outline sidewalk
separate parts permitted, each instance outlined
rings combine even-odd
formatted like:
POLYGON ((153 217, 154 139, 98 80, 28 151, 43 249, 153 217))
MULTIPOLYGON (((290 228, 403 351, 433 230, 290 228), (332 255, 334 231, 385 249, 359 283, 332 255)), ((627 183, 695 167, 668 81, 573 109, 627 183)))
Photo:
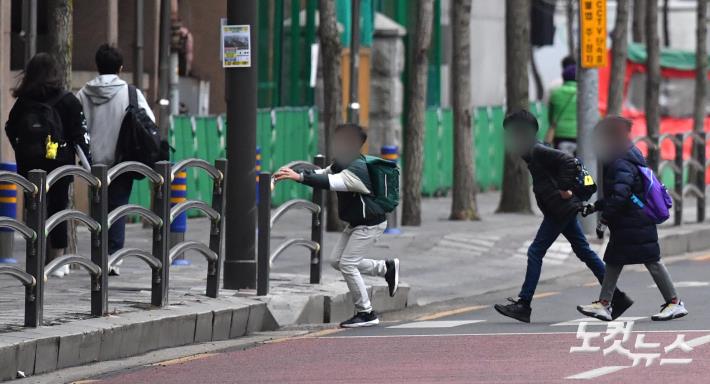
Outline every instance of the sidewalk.
MULTIPOLYGON (((21 285, 7 277, 0 277, 0 379, 12 377, 20 369, 28 375, 93 361, 113 359, 142 353, 152 349, 241 336, 250 332, 274 329, 288 325, 339 321, 350 316, 353 310, 346 287, 340 276, 329 266, 328 259, 339 233, 325 233, 324 246, 323 285, 308 285, 309 252, 300 248, 290 249, 277 260, 272 271, 271 296, 257 299, 252 292, 222 291, 219 299, 205 297, 206 263, 199 255, 187 254, 193 265, 171 268, 170 306, 164 309, 149 309, 150 293, 150 273, 148 267, 136 260, 126 260, 121 267, 121 276, 110 277, 109 307, 112 317, 93 319, 89 316, 89 279, 84 271, 76 270, 63 279, 51 278, 46 286, 45 309, 45 328, 27 329, 22 327, 24 295, 21 285)), ((402 262, 401 273, 405 286, 394 299, 389 299, 383 280, 368 278, 376 311, 386 311, 517 287, 524 278, 527 246, 534 235, 541 218, 538 214, 494 214, 499 198, 498 193, 484 193, 477 198, 483 220, 478 222, 452 222, 447 220, 451 202, 449 198, 423 199, 423 227, 404 227, 402 235, 385 235, 372 252, 374 258, 399 257, 402 262)), ((710 248, 710 224, 690 224, 679 228, 665 226, 660 230, 663 253, 669 255, 710 248)), ((551 249, 546 258, 542 279, 549 279, 584 270, 584 265, 576 260, 568 243, 562 237, 551 249)), ((304 212, 291 212, 272 229, 272 248, 288 237, 309 237, 310 215, 304 212)), ((127 246, 150 249, 150 230, 131 224, 127 229, 127 246)), ((207 241, 209 226, 206 219, 189 220, 188 239, 207 241)), ((79 230, 79 254, 88 255, 89 236, 85 230, 79 230)), ((16 257, 21 264, 24 260, 24 242, 16 240, 16 257)), ((685 218, 695 218, 689 209, 685 218)), ((600 250, 603 244, 597 242, 594 247, 600 250)))

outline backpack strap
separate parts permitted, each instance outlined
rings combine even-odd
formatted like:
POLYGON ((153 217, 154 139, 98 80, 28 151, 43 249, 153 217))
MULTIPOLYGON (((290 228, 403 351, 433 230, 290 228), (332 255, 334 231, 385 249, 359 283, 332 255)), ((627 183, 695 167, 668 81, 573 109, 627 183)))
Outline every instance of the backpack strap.
POLYGON ((137 94, 137 90, 135 86, 131 84, 128 85, 129 99, 129 105, 135 108, 138 108, 137 94))

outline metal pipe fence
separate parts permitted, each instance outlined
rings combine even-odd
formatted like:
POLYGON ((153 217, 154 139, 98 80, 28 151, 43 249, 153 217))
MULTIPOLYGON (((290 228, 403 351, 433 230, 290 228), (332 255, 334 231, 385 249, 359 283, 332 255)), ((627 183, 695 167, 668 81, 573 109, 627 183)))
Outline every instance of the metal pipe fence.
MULTIPOLYGON (((321 280, 322 268, 322 254, 324 203, 324 190, 313 188, 311 201, 300 199, 288 200, 272 213, 271 208, 272 202, 271 173, 262 171, 259 175, 258 192, 258 214, 257 255, 257 296, 269 295, 269 288, 270 270, 273 264, 282 253, 291 247, 300 246, 310 250, 310 284, 319 284, 321 280), (288 239, 279 245, 277 249, 272 252, 270 247, 271 231, 276 223, 288 212, 295 209, 304 209, 310 211, 312 216, 311 223, 311 239, 299 238, 288 239)), ((325 157, 317 154, 313 163, 301 162, 294 162, 286 165, 292 167, 319 169, 325 168, 325 157)))
POLYGON ((205 256, 208 262, 206 296, 217 297, 219 290, 219 279, 223 254, 225 193, 227 160, 216 160, 214 166, 201 159, 186 159, 172 166, 169 162, 158 162, 154 169, 137 162, 120 163, 109 169, 104 165, 93 165, 90 171, 80 167, 71 165, 59 167, 48 174, 42 170, 30 171, 27 179, 13 172, 0 171, 0 182, 12 183, 19 186, 24 193, 25 209, 25 223, 13 218, 0 216, 0 228, 8 228, 17 231, 26 241, 26 264, 24 270, 15 266, 0 265, 0 275, 11 276, 25 286, 25 327, 36 327, 42 325, 45 287, 48 275, 66 265, 78 265, 89 273, 91 281, 91 316, 105 316, 108 312, 108 269, 125 258, 136 258, 143 261, 151 270, 151 305, 161 307, 168 304, 170 262, 177 255, 187 251, 195 251, 205 256), (47 236, 51 230, 65 221, 78 221, 87 226, 91 233, 90 258, 79 255, 63 255, 45 264, 47 253, 47 236), (213 179, 212 205, 193 200, 170 207, 170 184, 175 174, 187 168, 201 168, 213 179), (128 215, 138 215, 153 227, 151 250, 124 248, 108 255, 108 230, 115 222, 128 215), (47 194, 57 182, 66 177, 76 177, 85 180, 90 188, 90 204, 89 213, 68 209, 56 213, 48 218, 46 214, 47 194), (117 178, 131 173, 142 175, 152 183, 152 210, 131 203, 108 211, 108 187, 117 178), (169 249, 168 237, 169 225, 179 214, 194 208, 205 213, 212 221, 209 244, 186 240, 169 249))
POLYGON ((705 152, 707 133, 687 132, 685 133, 668 133, 660 135, 656 140, 647 136, 639 136, 634 139, 634 144, 642 142, 647 145, 647 159, 649 167, 654 170, 657 174, 661 175, 665 169, 670 169, 674 177, 674 184, 669 187, 668 191, 673 200, 673 206, 674 225, 678 226, 683 223, 683 210, 685 197, 692 196, 697 199, 696 214, 697 222, 705 221, 706 208, 705 204, 706 194, 706 171, 710 163, 706 158, 705 152), (661 154, 661 147, 666 141, 670 142, 674 149, 674 158, 663 160, 661 154), (690 139, 692 151, 690 158, 684 159, 684 144, 690 139), (687 172, 688 182, 683 180, 687 172))

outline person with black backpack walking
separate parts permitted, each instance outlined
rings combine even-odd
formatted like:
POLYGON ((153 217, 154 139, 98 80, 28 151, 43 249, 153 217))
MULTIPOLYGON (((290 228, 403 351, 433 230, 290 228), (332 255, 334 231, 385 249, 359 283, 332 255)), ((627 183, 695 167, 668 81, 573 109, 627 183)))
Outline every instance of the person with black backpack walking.
MULTIPOLYGON (((532 178, 533 191, 538 205, 544 216, 543 220, 527 252, 528 259, 525 279, 519 294, 518 298, 509 298, 507 304, 497 304, 493 307, 501 314, 519 321, 530 323, 531 304, 541 273, 543 259, 547 251, 560 235, 564 236, 570 243, 575 254, 590 270, 601 284, 604 278, 605 266, 599 257, 591 248, 581 228, 577 215, 583 208, 583 202, 589 199, 596 191, 596 185, 579 160, 567 153, 545 146, 537 139, 538 125, 536 117, 527 110, 519 110, 508 113, 503 123, 505 133, 506 149, 511 155, 522 157, 527 164, 532 178)), ((625 293, 615 289, 613 293, 614 311, 610 316, 617 318, 634 303, 625 293)))
MULTIPOLYGON (((104 164, 110 167, 119 162, 128 160, 121 151, 117 151, 121 141, 132 135, 125 133, 124 125, 134 125, 138 114, 141 118, 140 123, 150 124, 154 125, 155 117, 143 94, 134 87, 128 85, 119 75, 123 67, 123 57, 119 50, 107 44, 102 44, 95 53, 95 62, 99 75, 87 83, 77 94, 86 114, 88 129, 92 137, 91 148, 95 163, 104 164)), ((111 181, 108 193, 109 211, 128 203, 136 174, 125 174, 111 181)), ((125 235, 125 219, 122 218, 113 224, 109 230, 108 252, 111 254, 124 247, 125 235)), ((119 275, 119 269, 117 265, 109 271, 109 275, 119 275)), ((151 152, 143 150, 144 154, 151 152)))
MULTIPOLYGON (((39 53, 28 62, 18 86, 14 89, 13 94, 17 99, 10 112, 5 128, 6 133, 14 150, 19 174, 27 178, 29 170, 40 169, 50 172, 59 167, 76 163, 76 147, 81 148, 88 161, 91 161, 90 140, 81 104, 72 93, 64 89, 62 78, 57 62, 47 53, 39 53)), ((68 208, 71 178, 61 178, 47 193, 47 216, 68 208)), ((49 235, 49 243, 47 249, 47 263, 62 255, 68 245, 67 224, 63 221, 49 235)), ((52 274, 61 277, 68 273, 69 269, 68 265, 52 274)))
POLYGON ((604 198, 599 200, 593 205, 587 205, 583 211, 584 216, 600 210, 602 223, 608 226, 610 233, 610 239, 604 257, 606 268, 599 299, 588 305, 577 306, 579 313, 605 321, 611 321, 614 308, 613 294, 624 265, 643 264, 647 268, 664 299, 660 312, 650 317, 654 321, 666 321, 686 316, 688 312, 683 301, 679 297, 667 268, 660 259, 660 248, 658 240, 657 226, 669 218, 672 199, 663 185, 648 166, 640 150, 633 144, 630 136, 632 125, 631 121, 619 116, 607 116, 600 121, 595 128, 595 151, 603 166, 604 184, 604 198))
POLYGON ((341 272, 348 286, 357 313, 350 319, 341 323, 340 327, 349 328, 373 326, 379 324, 379 320, 371 305, 365 284, 361 274, 384 277, 388 285, 390 296, 394 296, 399 286, 399 259, 375 260, 366 258, 372 246, 381 236, 386 227, 386 214, 394 209, 399 201, 399 173, 396 163, 375 157, 361 155, 360 151, 368 136, 361 126, 354 124, 345 124, 336 126, 334 140, 335 161, 326 169, 313 171, 287 168, 282 168, 273 176, 277 181, 290 179, 312 187, 336 191, 338 196, 338 213, 340 218, 348 224, 333 251, 331 265, 341 272))

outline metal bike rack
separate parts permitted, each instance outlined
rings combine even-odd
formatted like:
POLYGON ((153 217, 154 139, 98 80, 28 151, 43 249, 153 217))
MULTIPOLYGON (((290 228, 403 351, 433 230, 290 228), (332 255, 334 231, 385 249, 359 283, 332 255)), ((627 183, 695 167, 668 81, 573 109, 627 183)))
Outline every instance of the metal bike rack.
MULTIPOLYGON (((223 159, 216 160, 214 166, 202 159, 185 159, 170 167, 169 163, 163 162, 156 164, 158 172, 169 181, 164 184, 168 185, 179 172, 188 168, 198 168, 203 170, 213 178, 212 206, 200 201, 190 200, 177 204, 170 208, 169 199, 165 199, 163 210, 164 227, 168 228, 175 218, 182 213, 195 208, 207 215, 211 220, 209 247, 196 241, 184 241, 174 245, 171 249, 166 251, 162 260, 163 267, 164 285, 168 285, 170 263, 176 256, 190 250, 198 252, 204 256, 208 263, 206 295, 210 297, 217 298, 219 291, 219 279, 221 272, 222 262, 224 258, 222 247, 224 236, 224 226, 225 222, 223 213, 226 205, 226 187, 227 161, 223 159)), ((168 196, 167 189, 164 196, 168 196)))
MULTIPOLYGON (((48 275, 54 271, 66 265, 77 264, 89 272, 91 279, 91 316, 105 316, 108 311, 107 247, 106 215, 105 210, 107 203, 107 192, 105 180, 106 166, 102 165, 96 165, 92 167, 90 172, 80 166, 72 165, 66 165, 58 168, 49 173, 46 178, 46 194, 56 182, 66 177, 78 177, 86 181, 90 187, 90 215, 70 209, 60 211, 43 221, 43 236, 39 237, 46 255, 46 236, 55 226, 65 221, 74 220, 87 225, 91 233, 91 259, 75 255, 66 255, 59 257, 48 264, 44 268, 42 279, 46 281, 48 275)), ((44 294, 43 285, 40 289, 40 296, 44 294)))
MULTIPOLYGON (((163 206, 168 199, 165 189, 167 174, 162 175, 157 171, 139 162, 130 161, 117 164, 100 176, 107 186, 124 174, 136 173, 145 177, 151 182, 154 206, 152 210, 133 204, 124 205, 116 208, 106 214, 106 239, 108 234, 108 229, 120 219, 132 215, 138 215, 153 227, 153 236, 152 253, 138 248, 124 248, 117 251, 108 257, 106 265, 107 270, 126 258, 136 258, 146 263, 151 269, 151 305, 161 307, 167 304, 167 280, 163 275, 163 258, 167 251, 167 235, 164 230, 166 224, 163 218, 166 213, 163 206)), ((106 212, 108 208, 106 203, 106 212)))
POLYGON ((0 217, 0 227, 13 229, 22 235, 26 243, 26 266, 24 271, 16 266, 0 266, 0 275, 10 276, 22 283, 25 288, 25 316, 24 325, 28 327, 36 327, 41 324, 42 312, 42 298, 40 292, 43 285, 44 251, 39 247, 40 231, 37 229, 43 227, 41 212, 43 212, 43 204, 42 194, 45 184, 46 173, 42 171, 32 171, 29 176, 31 180, 26 179, 14 172, 0 171, 0 182, 12 182, 20 187, 24 193, 26 212, 26 224, 16 219, 8 217, 0 217))
MULTIPOLYGON (((263 171, 259 176, 258 232, 257 249, 257 296, 267 295, 269 291, 270 270, 274 262, 286 249, 296 246, 304 247, 311 251, 310 266, 310 284, 316 284, 320 283, 322 271, 322 259, 321 255, 323 234, 324 200, 324 191, 320 189, 313 189, 312 201, 298 199, 287 201, 271 214, 271 174, 263 171), (271 230, 283 215, 294 209, 305 209, 311 212, 312 216, 311 229, 311 239, 289 239, 284 242, 271 254, 270 247, 271 230)), ((325 159, 321 154, 314 158, 314 163, 294 162, 285 165, 289 167, 299 166, 303 168, 318 169, 325 167, 325 159)))

